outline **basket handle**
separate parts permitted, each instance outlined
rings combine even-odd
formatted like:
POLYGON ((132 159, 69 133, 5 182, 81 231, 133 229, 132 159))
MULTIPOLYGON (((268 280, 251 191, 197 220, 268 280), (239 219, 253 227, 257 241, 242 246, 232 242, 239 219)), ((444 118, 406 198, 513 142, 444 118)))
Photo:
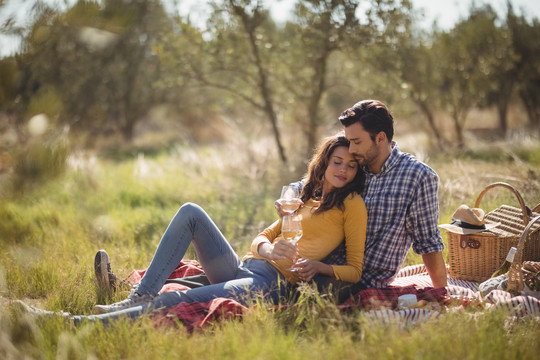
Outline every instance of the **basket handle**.
POLYGON ((532 212, 538 213, 539 211, 540 213, 540 202, 539 204, 535 206, 532 210, 532 212))
MULTIPOLYGON (((475 208, 479 208, 480 203, 483 197, 486 193, 489 190, 496 187, 504 187, 512 191, 520 204, 522 212, 523 218, 524 226, 527 226, 529 222, 529 216, 530 210, 525 204, 523 199, 517 190, 516 190, 510 185, 506 183, 502 182, 497 182, 487 186, 480 194, 477 199, 475 203, 475 208)), ((540 207, 540 203, 539 205, 536 207, 540 207)))
POLYGON ((531 220, 524 230, 523 234, 521 235, 513 261, 509 272, 508 279, 507 291, 515 295, 520 294, 524 286, 523 282, 522 259, 523 252, 528 233, 531 228, 536 222, 540 221, 540 215, 531 220))

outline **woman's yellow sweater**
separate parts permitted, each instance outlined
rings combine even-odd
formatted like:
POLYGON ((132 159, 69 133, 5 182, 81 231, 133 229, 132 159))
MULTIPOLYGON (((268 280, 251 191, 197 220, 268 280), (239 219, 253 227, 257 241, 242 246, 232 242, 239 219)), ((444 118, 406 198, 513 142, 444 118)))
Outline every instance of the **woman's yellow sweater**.
MULTIPOLYGON (((345 239, 346 243, 346 253, 347 265, 331 265, 336 279, 355 283, 361 279, 366 238, 367 212, 363 199, 357 194, 351 194, 345 199, 343 211, 336 207, 318 214, 312 214, 319 206, 321 202, 311 199, 301 206, 297 212, 302 218, 303 237, 297 243, 299 257, 319 261, 325 257, 345 239)), ((281 236, 281 219, 271 225, 259 234, 264 237, 252 243, 251 250, 243 259, 254 258, 270 261, 293 285, 299 280, 296 273, 285 270, 292 266, 292 260, 281 260, 275 261, 266 259, 258 254, 258 247, 264 242, 275 243, 281 236)))

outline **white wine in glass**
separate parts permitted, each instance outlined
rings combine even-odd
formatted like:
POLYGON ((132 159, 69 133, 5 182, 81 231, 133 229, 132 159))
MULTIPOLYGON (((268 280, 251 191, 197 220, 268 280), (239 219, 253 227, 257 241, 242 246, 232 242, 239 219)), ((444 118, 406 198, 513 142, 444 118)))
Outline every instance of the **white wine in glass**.
POLYGON ((293 231, 285 231, 283 232, 283 236, 294 245, 299 241, 303 234, 303 233, 302 229, 297 229, 293 231))
MULTIPOLYGON (((282 234, 285 239, 289 241, 294 245, 299 241, 303 234, 302 226, 301 221, 301 216, 297 215, 288 215, 283 217, 282 224, 282 234)), ((290 271, 296 271, 292 268, 286 269, 290 271)))
POLYGON ((299 193, 297 187, 290 185, 286 185, 288 186, 283 186, 281 196, 280 198, 283 212, 284 212, 288 215, 292 215, 298 208, 300 204, 299 201, 299 193))
POLYGON ((282 228, 282 233, 283 237, 290 241, 294 246, 303 235, 301 220, 301 216, 297 215, 288 215, 283 217, 282 228))

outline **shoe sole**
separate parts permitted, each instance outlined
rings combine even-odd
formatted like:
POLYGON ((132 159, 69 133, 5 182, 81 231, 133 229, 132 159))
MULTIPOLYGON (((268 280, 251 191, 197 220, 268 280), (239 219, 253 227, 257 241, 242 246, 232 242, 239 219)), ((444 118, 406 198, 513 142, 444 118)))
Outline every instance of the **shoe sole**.
POLYGON ((102 305, 95 305, 94 308, 94 313, 101 314, 105 314, 109 312, 111 312, 111 310, 103 307, 102 305))
POLYGON ((97 252, 95 257, 94 266, 95 274, 99 289, 110 292, 110 286, 109 277, 107 269, 107 264, 109 260, 107 253, 103 249, 97 252))

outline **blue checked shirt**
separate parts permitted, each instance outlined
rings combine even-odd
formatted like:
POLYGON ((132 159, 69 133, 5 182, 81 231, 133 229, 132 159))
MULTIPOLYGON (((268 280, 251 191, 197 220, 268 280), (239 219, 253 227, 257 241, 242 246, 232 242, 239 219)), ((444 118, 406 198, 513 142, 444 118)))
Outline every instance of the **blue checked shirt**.
MULTIPOLYGON (((386 287, 395 277, 402 265, 411 246, 417 254, 426 254, 432 252, 442 251, 444 247, 438 226, 439 205, 438 200, 438 176, 436 172, 410 154, 401 152, 394 141, 393 151, 378 174, 370 173, 366 168, 366 184, 363 196, 367 208, 368 216, 363 272, 360 284, 364 287, 386 287)), ((343 243, 323 261, 330 264, 341 264, 346 263, 345 254, 345 247, 343 243)))

